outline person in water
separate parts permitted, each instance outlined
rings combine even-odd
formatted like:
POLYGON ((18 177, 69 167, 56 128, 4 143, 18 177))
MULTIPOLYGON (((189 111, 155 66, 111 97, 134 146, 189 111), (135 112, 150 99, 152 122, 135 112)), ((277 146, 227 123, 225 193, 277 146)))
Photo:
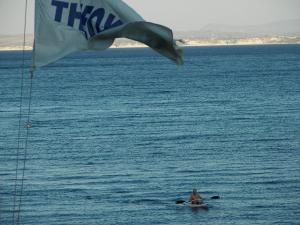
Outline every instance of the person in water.
POLYGON ((203 203, 203 199, 202 198, 196 189, 193 189, 193 190, 190 197, 189 202, 190 200, 191 204, 201 204, 203 203))

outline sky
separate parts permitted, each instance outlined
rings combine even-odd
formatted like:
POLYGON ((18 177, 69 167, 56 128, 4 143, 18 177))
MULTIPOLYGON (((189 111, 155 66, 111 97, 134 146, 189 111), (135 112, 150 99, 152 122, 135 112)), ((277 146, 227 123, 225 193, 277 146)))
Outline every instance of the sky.
MULTIPOLYGON (((300 0, 123 0, 127 3, 139 13, 145 20, 161 24, 167 26, 176 31, 194 31, 199 30, 206 25, 212 23, 230 25, 258 25, 273 22, 300 18, 300 0)), ((0 35, 7 35, 22 34, 24 25, 24 16, 25 0, 0 0, 0 35)), ((28 20, 26 33, 33 33, 34 21, 34 0, 28 0, 28 20)))

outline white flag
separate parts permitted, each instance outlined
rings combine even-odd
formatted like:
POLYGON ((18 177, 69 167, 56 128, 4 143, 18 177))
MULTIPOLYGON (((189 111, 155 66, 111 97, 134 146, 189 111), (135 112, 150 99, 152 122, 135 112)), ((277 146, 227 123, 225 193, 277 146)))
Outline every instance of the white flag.
POLYGON ((173 32, 168 28, 160 25, 147 22, 131 8, 121 0, 35 0, 35 36, 34 59, 34 67, 41 67, 53 62, 73 52, 84 50, 103 50, 109 48, 113 43, 115 38, 119 38, 123 37, 141 42, 147 45, 163 55, 174 61, 178 64, 182 64, 181 50, 178 47, 173 39, 173 32))

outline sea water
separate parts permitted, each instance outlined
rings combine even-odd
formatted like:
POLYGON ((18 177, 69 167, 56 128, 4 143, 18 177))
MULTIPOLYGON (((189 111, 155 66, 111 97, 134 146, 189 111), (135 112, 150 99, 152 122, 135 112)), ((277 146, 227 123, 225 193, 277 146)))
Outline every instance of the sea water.
MULTIPOLYGON (((37 71, 33 80, 31 112, 26 166, 19 224, 34 225, 111 225, 115 224, 138 225, 239 224, 300 224, 300 45, 260 46, 193 47, 184 49, 185 66, 178 67, 149 49, 118 49, 101 52, 86 52, 73 55, 37 71), (184 205, 175 205, 177 199, 187 200, 193 188, 197 188, 210 206, 209 210, 194 210, 184 205), (218 201, 209 198, 215 195, 222 196, 218 201)), ((28 70, 24 70, 22 114, 19 143, 18 134, 22 56, 22 52, 0 52, 0 225, 12 225, 14 201, 18 212, 19 197, 14 198, 17 148, 19 144, 19 165, 16 193, 20 195, 26 129, 27 111, 30 80, 28 70)), ((30 53, 25 53, 25 65, 30 65, 30 53)))

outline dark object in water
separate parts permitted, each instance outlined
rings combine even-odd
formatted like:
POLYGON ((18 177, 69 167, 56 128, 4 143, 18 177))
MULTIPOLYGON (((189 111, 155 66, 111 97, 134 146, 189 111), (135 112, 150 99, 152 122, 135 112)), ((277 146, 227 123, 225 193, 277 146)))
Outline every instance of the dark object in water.
POLYGON ((176 204, 182 204, 186 202, 185 200, 178 200, 177 199, 176 204))
POLYGON ((220 196, 212 196, 211 199, 220 199, 220 196))

